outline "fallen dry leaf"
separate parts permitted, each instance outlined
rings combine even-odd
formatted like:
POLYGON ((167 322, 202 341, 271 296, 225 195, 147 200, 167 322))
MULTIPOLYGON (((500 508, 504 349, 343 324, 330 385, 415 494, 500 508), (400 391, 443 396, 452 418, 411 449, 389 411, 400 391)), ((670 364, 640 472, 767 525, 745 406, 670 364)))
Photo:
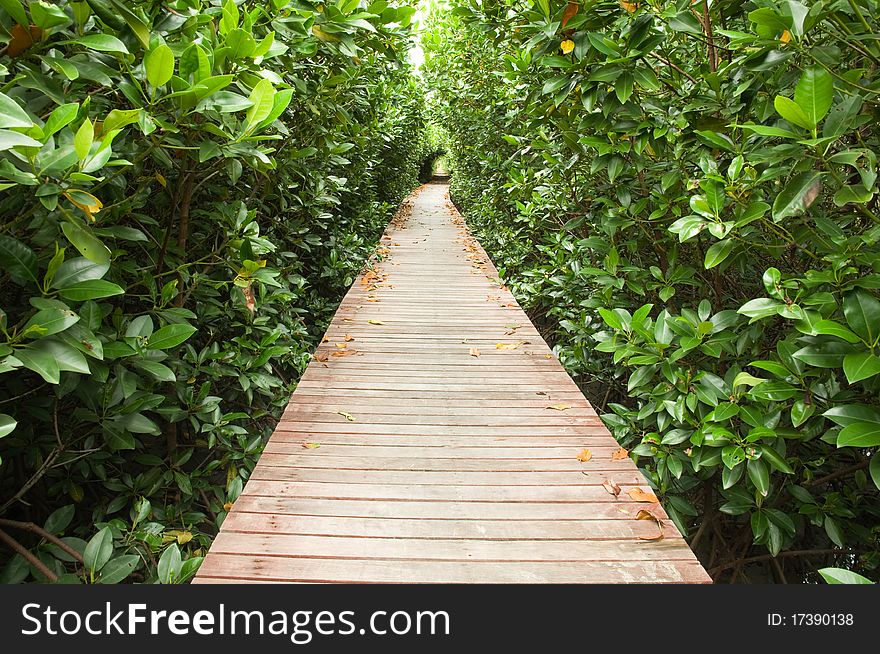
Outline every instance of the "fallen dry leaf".
POLYGON ((336 357, 342 357, 352 355, 357 353, 357 350, 351 349, 346 349, 342 350, 337 350, 331 353, 331 356, 336 357))
POLYGON ((475 357, 480 357, 480 350, 477 348, 473 347, 469 349, 469 352, 470 356, 475 357))
POLYGON ((346 347, 348 347, 346 343, 342 343, 338 342, 335 345, 338 349, 343 350, 348 348, 346 347))
POLYGON ((503 350, 509 350, 516 349, 523 343, 496 343, 496 349, 503 350))
POLYGON ((639 502, 656 503, 660 500, 653 493, 645 491, 638 487, 630 488, 627 493, 633 501, 639 502))
POLYGON ((621 487, 617 483, 612 480, 604 480, 602 484, 603 488, 609 493, 617 497, 618 497, 621 491, 621 487))
POLYGON ((569 410, 571 407, 570 405, 562 403, 556 403, 558 404, 549 405, 544 408, 551 409, 559 411, 569 410))
POLYGON ((344 337, 344 341, 349 342, 354 340, 354 337, 350 334, 346 334, 344 337))
POLYGON ((664 536, 663 531, 663 526, 662 522, 655 514, 650 511, 642 509, 636 515, 636 520, 652 520, 657 524, 659 532, 657 536, 647 537, 640 536, 638 539, 648 541, 657 541, 662 540, 664 536))
POLYGON ((371 320, 373 319, 369 320, 368 319, 368 323, 374 325, 382 325, 386 324, 382 321, 380 320, 371 320))
POLYGON ((326 362, 328 359, 328 354, 326 353, 318 353, 313 356, 313 358, 317 361, 322 362, 326 362))
POLYGON ((592 457, 592 452, 588 449, 584 449, 578 454, 577 459, 582 462, 586 462, 590 461, 592 457))
POLYGON ((330 341, 329 336, 325 336, 322 338, 322 342, 325 343, 330 341))
POLYGON ((306 442, 302 444, 302 446, 307 449, 316 449, 320 447, 320 444, 311 442, 306 442))
POLYGON ((623 460, 627 458, 629 454, 628 450, 621 447, 614 451, 611 456, 611 461, 623 460))
POLYGON ((355 421, 355 417, 351 414, 347 412, 342 411, 338 411, 337 413, 345 418, 349 421, 355 421))

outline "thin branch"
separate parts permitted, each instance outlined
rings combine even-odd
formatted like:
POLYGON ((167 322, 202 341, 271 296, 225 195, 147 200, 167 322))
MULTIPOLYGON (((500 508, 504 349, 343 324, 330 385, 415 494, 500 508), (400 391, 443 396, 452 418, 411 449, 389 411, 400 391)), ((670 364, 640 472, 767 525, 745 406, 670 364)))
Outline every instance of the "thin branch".
POLYGON ((53 572, 39 559, 12 537, 2 530, 0 530, 0 539, 4 542, 13 550, 19 554, 24 558, 35 568, 48 579, 52 582, 58 582, 58 576, 53 572))
POLYGON ((33 522, 24 522, 0 518, 0 526, 15 528, 33 533, 54 544, 81 563, 83 563, 83 558, 81 554, 58 538, 33 522))

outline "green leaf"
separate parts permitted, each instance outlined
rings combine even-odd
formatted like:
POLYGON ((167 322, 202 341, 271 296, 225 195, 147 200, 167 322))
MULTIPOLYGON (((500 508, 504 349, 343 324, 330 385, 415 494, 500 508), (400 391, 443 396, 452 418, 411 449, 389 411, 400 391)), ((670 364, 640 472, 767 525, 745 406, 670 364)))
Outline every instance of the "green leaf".
POLYGON ((843 302, 844 315, 850 328, 867 343, 873 345, 880 339, 880 302, 866 291, 859 289, 846 295, 843 302))
POLYGON ((757 298, 747 302, 737 310, 737 313, 753 318, 760 318, 778 314, 777 309, 784 304, 780 302, 769 298, 757 298))
POLYGON ((75 222, 66 221, 61 224, 63 232, 72 245, 85 257, 95 263, 102 264, 109 264, 111 252, 103 243, 92 234, 91 230, 75 222))
POLYGON ((122 16, 126 23, 138 39, 144 48, 148 48, 150 44, 150 31, 149 26, 128 7, 127 4, 118 0, 109 0, 112 4, 116 12, 122 16))
POLYGON ((850 343, 856 343, 860 342, 860 338, 847 328, 831 320, 820 320, 813 325, 815 333, 834 336, 842 339, 850 343))
POLYGON ((34 123, 25 111, 15 100, 0 92, 0 128, 28 128, 32 127, 34 123))
POLYGON ((862 185, 844 185, 837 191, 833 197, 833 201, 836 206, 842 207, 848 204, 864 204, 870 201, 874 197, 874 192, 866 188, 862 185))
POLYGON ((75 514, 75 504, 69 504, 54 511, 46 520, 43 527, 48 533, 55 535, 61 535, 70 524, 75 514))
POLYGON ((790 123, 811 131, 817 126, 804 111, 799 104, 789 98, 782 96, 776 96, 774 103, 774 107, 780 116, 790 123))
POLYGON ((103 280, 87 280, 66 286, 59 291, 59 294, 66 299, 74 301, 82 301, 94 299, 103 298, 124 294, 124 289, 116 284, 103 280))
POLYGON ((22 331, 25 332, 34 327, 40 327, 39 331, 34 333, 41 337, 49 336, 63 331, 79 321, 80 317, 76 314, 68 309, 54 308, 46 308, 39 311, 27 321, 22 331))
POLYGON ((68 260, 61 264, 56 273, 51 286, 56 289, 65 288, 84 281, 101 279, 109 269, 109 263, 96 263, 83 257, 77 257, 68 260))
POLYGON ((874 447, 880 445, 880 424, 876 423, 862 422, 855 422, 843 428, 838 435, 837 442, 837 447, 854 447, 863 448, 874 447))
POLYGON ((845 539, 839 527, 834 519, 826 514, 824 522, 825 531, 828 536, 834 543, 840 547, 845 547, 845 539))
POLYGON ((22 0, 0 0, 0 8, 4 9, 18 24, 25 28, 28 28, 29 22, 23 5, 22 0))
POLYGON ((0 234, 0 269, 7 271, 14 278, 20 281, 32 281, 39 284, 37 257, 30 248, 19 240, 0 234))
POLYGON ((824 69, 818 66, 811 66, 806 68, 795 88, 794 100, 807 118, 811 126, 813 130, 826 115, 831 107, 834 89, 831 75, 824 69))
POLYGON ((171 369, 164 365, 157 362, 146 360, 134 362, 135 367, 151 375, 161 382, 176 382, 176 375, 171 369))
POLYGON ((836 424, 844 427, 859 422, 870 422, 880 425, 880 410, 867 405, 838 405, 824 412, 823 415, 836 424))
POLYGON ((170 47, 164 44, 160 44, 146 55, 144 59, 144 64, 147 80, 152 86, 157 87, 164 85, 173 77, 175 61, 174 55, 170 47))
POLYGON ((15 356, 24 366, 24 367, 37 373, 48 383, 53 384, 58 384, 60 380, 60 372, 59 365, 55 358, 47 352, 25 348, 15 349, 15 356))
POLYGON ((843 362, 843 369, 849 383, 852 384, 874 376, 880 373, 880 358, 869 351, 859 353, 850 353, 845 356, 843 362))
POLYGON ((747 473, 750 480, 759 492, 765 497, 769 494, 770 483, 768 466, 760 459, 752 459, 747 462, 747 473))
POLYGON ((158 576, 160 583, 167 584, 176 583, 179 579, 182 562, 182 558, 177 543, 173 543, 167 547, 160 557, 157 568, 158 576))
POLYGON ((81 37, 73 41, 61 42, 58 44, 75 43, 85 46, 90 49, 102 52, 125 54, 130 54, 124 43, 116 37, 106 34, 93 34, 81 37))
POLYGON ((17 421, 13 418, 7 414, 0 414, 0 438, 4 437, 13 431, 17 425, 17 421))
POLYGON ((820 179, 822 174, 816 171, 808 171, 797 174, 791 179, 777 196, 773 204, 772 213, 773 220, 778 222, 788 217, 802 213, 813 204, 819 195, 821 187, 820 179))
POLYGON ((275 88, 269 80, 261 79, 254 87, 248 99, 252 104, 249 108, 246 114, 246 132, 251 130, 271 114, 274 103, 275 88))
POLYGON ((32 147, 39 148, 43 146, 41 142, 36 140, 31 137, 21 133, 4 129, 0 129, 0 151, 5 151, 20 147, 32 147))
POLYGON ((784 458, 773 448, 763 444, 760 448, 762 452, 761 460, 766 460, 770 465, 785 474, 794 474, 794 471, 784 458))
POLYGON ((184 342, 196 332, 197 328, 187 324, 169 324, 153 333, 146 343, 146 347, 150 349, 163 350, 172 348, 184 342))
POLYGON ((93 575, 100 571, 103 567, 111 558, 113 551, 113 544, 112 533, 110 527, 104 527, 90 539, 83 553, 83 562, 87 570, 93 575))
POLYGON ((867 584, 874 584, 875 582, 857 573, 845 569, 829 567, 817 570, 819 573, 828 584, 856 584, 860 585, 867 584))
POLYGON ((875 452, 871 459, 869 467, 869 472, 873 482, 878 489, 880 489, 880 452, 875 452))
POLYGON ((80 161, 84 161, 88 155, 94 139, 94 127, 91 121, 87 118, 83 122, 74 137, 74 149, 80 161))
POLYGON ((102 568, 97 583, 104 584, 116 584, 127 578, 135 569, 140 559, 137 555, 122 555, 111 560, 102 568))
POLYGON ((705 254, 704 265, 705 269, 710 269, 722 263, 729 255, 733 247, 733 240, 727 239, 715 243, 709 247, 705 254))

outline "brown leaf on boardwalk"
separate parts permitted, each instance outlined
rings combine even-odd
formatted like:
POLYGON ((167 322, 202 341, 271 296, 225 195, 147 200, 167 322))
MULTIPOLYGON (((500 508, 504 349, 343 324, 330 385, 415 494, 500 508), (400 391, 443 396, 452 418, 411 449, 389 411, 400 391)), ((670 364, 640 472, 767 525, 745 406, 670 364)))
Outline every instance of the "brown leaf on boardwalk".
POLYGON ((378 320, 374 320, 370 319, 372 320, 368 320, 368 323, 374 325, 382 325, 386 324, 382 321, 378 320))
POLYGON ((347 419, 347 420, 352 422, 355 421, 355 417, 351 414, 347 412, 342 411, 338 411, 337 413, 347 419))
POLYGON ((302 446, 307 449, 316 449, 320 447, 320 444, 311 442, 306 442, 302 444, 302 446))
POLYGON ((322 362, 326 362, 328 359, 328 354, 326 353, 316 353, 313 358, 317 361, 322 362))
POLYGON ((621 447, 614 451, 611 456, 611 461, 623 460, 627 458, 629 454, 628 450, 621 447))
POLYGON ((329 336, 324 336, 322 339, 322 343, 325 343, 330 341, 329 336))
POLYGON ((348 348, 346 347, 348 347, 346 343, 342 343, 338 342, 335 344, 338 349, 343 350, 348 348))
POLYGON ((612 480, 604 480, 602 484, 603 487, 608 493, 618 497, 621 491, 621 487, 617 483, 612 480))
POLYGON ((590 461, 592 457, 592 452, 588 449, 584 449, 577 455, 576 459, 582 462, 586 462, 590 461))
POLYGON ((357 350, 351 349, 347 349, 343 350, 338 350, 331 353, 331 356, 336 357, 342 357, 352 355, 357 353, 357 350))
POLYGON ((469 355, 473 357, 480 357, 481 354, 479 349, 474 347, 473 347, 469 349, 469 355))
POLYGON ((344 337, 344 341, 349 342, 354 340, 354 337, 350 334, 346 334, 344 337))
POLYGON ((571 408, 570 404, 558 403, 557 404, 549 405, 544 408, 547 409, 551 409, 559 411, 563 411, 571 408))
POLYGON ((636 515, 636 520, 652 520, 657 524, 659 532, 657 536, 647 537, 639 536, 640 540, 651 541, 659 541, 664 538, 662 521, 653 513, 650 511, 642 509, 636 515))
POLYGON ((627 493, 633 501, 651 503, 656 503, 660 500, 653 493, 645 491, 638 487, 630 488, 627 493))

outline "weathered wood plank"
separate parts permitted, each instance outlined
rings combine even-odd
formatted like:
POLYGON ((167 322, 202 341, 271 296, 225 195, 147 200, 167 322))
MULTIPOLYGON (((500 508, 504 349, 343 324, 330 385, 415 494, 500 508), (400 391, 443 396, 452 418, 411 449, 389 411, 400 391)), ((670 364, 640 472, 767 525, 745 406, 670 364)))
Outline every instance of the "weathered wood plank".
POLYGON ((406 225, 390 226, 380 242, 383 262, 360 276, 345 297, 242 493, 233 506, 198 575, 196 583, 241 582, 368 582, 705 583, 708 577, 659 503, 634 502, 627 492, 650 487, 629 457, 612 457, 620 448, 506 287, 498 282, 496 269, 444 199, 444 186, 429 185, 414 197, 412 214, 406 225), (660 521, 636 519, 646 509, 660 521), (584 448, 592 452, 590 461, 577 460, 584 448), (612 483, 620 487, 619 497, 609 491, 612 483))

